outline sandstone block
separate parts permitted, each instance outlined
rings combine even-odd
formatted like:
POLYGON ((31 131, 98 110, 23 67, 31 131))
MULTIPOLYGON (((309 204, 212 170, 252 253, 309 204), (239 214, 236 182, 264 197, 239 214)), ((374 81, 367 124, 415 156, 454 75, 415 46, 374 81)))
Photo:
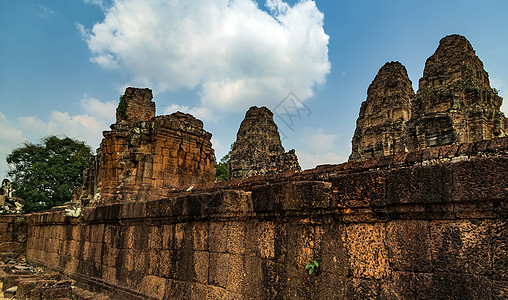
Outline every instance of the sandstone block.
POLYGON ((429 222, 421 220, 401 220, 399 221, 393 221, 388 223, 386 229, 386 242, 391 269, 395 270, 418 272, 432 272, 431 252, 429 228, 429 222))
POLYGON ((430 224, 431 250, 432 264, 434 269, 438 271, 450 273, 457 272, 465 272, 472 274, 484 275, 489 274, 492 267, 492 260, 491 239, 490 235, 491 225, 490 221, 474 221, 465 220, 461 221, 432 221, 430 224))

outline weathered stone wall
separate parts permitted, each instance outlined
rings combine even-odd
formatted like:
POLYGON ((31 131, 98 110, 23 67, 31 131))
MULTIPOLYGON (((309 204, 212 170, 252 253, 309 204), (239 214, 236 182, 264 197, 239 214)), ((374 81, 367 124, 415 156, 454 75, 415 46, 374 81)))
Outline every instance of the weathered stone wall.
POLYGON ((0 258, 8 257, 15 258, 20 255, 25 253, 26 248, 27 230, 26 217, 22 215, 0 215, 0 258))
POLYGON ((61 270, 89 286, 109 291, 119 297, 135 299, 420 299, 439 299, 443 297, 458 299, 505 299, 508 292, 508 142, 507 138, 467 144, 444 146, 357 162, 325 166, 296 173, 264 175, 217 185, 192 192, 175 192, 174 197, 164 200, 128 202, 86 208, 79 219, 65 218, 63 212, 40 213, 29 216, 28 258, 61 270), (319 273, 309 275, 304 266, 310 258, 319 261, 319 273))
POLYGON ((203 129, 203 123, 189 114, 178 112, 168 115, 154 117, 155 111, 155 105, 151 100, 151 90, 127 88, 124 97, 127 107, 127 120, 117 115, 117 123, 110 126, 112 130, 103 132, 104 137, 96 155, 92 159, 90 168, 85 171, 84 185, 79 196, 82 199, 105 202, 142 199, 154 199, 166 197, 168 192, 177 187, 187 187, 197 184, 212 183, 215 178, 215 158, 214 151, 211 146, 211 134, 203 129))

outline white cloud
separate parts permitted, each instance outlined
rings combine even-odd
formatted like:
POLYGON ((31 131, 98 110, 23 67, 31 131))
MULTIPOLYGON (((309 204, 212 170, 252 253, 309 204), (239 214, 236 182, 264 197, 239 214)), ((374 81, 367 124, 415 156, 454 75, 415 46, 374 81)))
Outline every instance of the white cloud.
MULTIPOLYGON (((118 68, 132 76, 133 84, 153 87, 159 91, 200 87, 202 110, 242 111, 255 104, 273 106, 292 90, 302 100, 312 96, 316 87, 323 84, 330 69, 328 58, 328 37, 323 28, 324 15, 318 10, 314 1, 304 0, 291 6, 280 0, 268 0, 266 6, 271 13, 261 10, 253 0, 197 0, 193 1, 177 0, 114 0, 105 10, 105 19, 88 30, 77 24, 92 53, 92 61, 106 68, 118 68)), ((91 0, 85 2, 101 2, 91 0)))
POLYGON ((202 120, 203 121, 213 121, 211 122, 217 121, 217 118, 213 116, 212 112, 207 108, 205 107, 197 107, 189 108, 189 106, 175 104, 171 104, 171 105, 167 107, 163 110, 163 114, 170 114, 178 111, 191 114, 192 115, 198 119, 202 120))
POLYGON ((302 169, 310 169, 322 164, 338 164, 347 161, 347 156, 335 150, 339 148, 335 144, 337 140, 337 135, 324 133, 323 128, 313 129, 307 128, 303 130, 303 135, 300 141, 301 143, 299 148, 296 152, 302 169))
POLYGON ((113 122, 115 119, 115 113, 117 104, 115 101, 103 102, 95 98, 85 95, 81 101, 81 105, 85 110, 89 114, 96 117, 101 120, 105 121, 109 121, 113 122))
POLYGON ((85 4, 86 3, 97 5, 101 7, 103 9, 105 9, 107 7, 106 2, 107 4, 107 0, 84 0, 85 4))
POLYGON ((0 112, 0 159, 0 180, 6 177, 7 169, 6 156, 11 153, 13 149, 21 145, 25 140, 21 131, 14 126, 7 118, 4 114, 0 112))
POLYGON ((316 153, 312 153, 296 151, 297 156, 302 170, 310 169, 316 167, 317 165, 328 164, 337 164, 342 163, 347 161, 348 157, 338 153, 332 152, 316 153))
POLYGON ((325 134, 321 128, 319 128, 313 133, 304 137, 301 142, 306 144, 313 150, 317 152, 321 152, 332 151, 334 148, 334 143, 337 138, 337 134, 325 134))
POLYGON ((40 12, 39 14, 40 18, 48 18, 50 16, 55 14, 55 12, 49 8, 40 4, 38 4, 39 10, 40 8, 40 12))
POLYGON ((106 102, 102 102, 94 98, 85 95, 80 103, 86 113, 84 114, 72 115, 66 112, 53 111, 50 116, 49 121, 46 122, 34 117, 29 116, 18 118, 19 125, 23 132, 41 137, 53 134, 59 135, 60 134, 84 141, 94 149, 99 146, 102 136, 102 131, 107 130, 110 124, 115 121, 115 112, 116 104, 112 101, 106 102))
POLYGON ((211 139, 212 145, 212 147, 215 151, 216 159, 219 160, 223 157, 218 157, 219 155, 225 151, 225 147, 221 144, 219 140, 215 138, 213 138, 211 139))
POLYGON ((39 142, 39 139, 48 135, 65 135, 80 140, 84 141, 94 149, 99 146, 99 144, 102 139, 102 131, 109 129, 109 124, 115 122, 115 111, 116 105, 114 101, 102 102, 100 100, 84 95, 80 102, 81 107, 85 110, 85 114, 72 115, 67 112, 52 111, 48 121, 44 121, 38 118, 30 116, 18 117, 16 125, 9 121, 5 115, 0 112, 0 180, 6 175, 7 169, 5 158, 14 149, 22 145, 27 139, 31 142, 39 142))

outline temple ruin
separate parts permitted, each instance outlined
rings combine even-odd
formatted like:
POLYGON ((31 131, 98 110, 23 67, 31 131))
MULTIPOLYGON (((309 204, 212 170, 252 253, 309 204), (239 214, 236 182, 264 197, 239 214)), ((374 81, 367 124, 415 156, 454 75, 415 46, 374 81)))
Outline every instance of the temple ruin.
POLYGON ((0 215, 0 255, 8 257, 0 271, 4 291, 21 298, 40 299, 75 296, 78 288, 98 293, 84 299, 238 299, 506 299, 508 295, 508 144, 506 120, 499 110, 502 99, 491 89, 482 64, 465 38, 454 35, 443 38, 436 52, 427 62, 418 92, 414 94, 405 68, 396 61, 383 66, 368 89, 366 101, 362 104, 353 141, 353 151, 349 162, 301 171, 293 150, 285 153, 271 112, 266 108, 251 107, 240 127, 229 167, 233 180, 214 182, 215 160, 209 133, 203 129, 203 123, 190 115, 178 112, 167 116, 156 116, 151 90, 128 88, 118 106, 116 123, 107 131, 73 203, 44 212, 27 215, 0 215), (28 262, 45 265, 52 274, 34 274, 29 267, 20 273, 9 262, 25 253, 28 262), (311 262, 315 272, 307 271, 311 262))
POLYGON ((8 179, 4 179, 0 187, 0 214, 22 214, 25 201, 19 197, 14 194, 14 190, 11 183, 8 179))
POLYGON ((500 110, 502 99, 490 85, 488 75, 470 43, 465 37, 458 35, 451 35, 443 38, 434 54, 426 60, 423 76, 419 81, 418 93, 414 94, 405 68, 398 62, 385 64, 369 87, 367 99, 362 103, 352 144, 353 148, 350 160, 359 160, 422 149, 436 146, 478 141, 506 136, 508 131, 508 121, 500 110))
POLYGON ((212 183, 215 178, 216 161, 214 151, 211 146, 211 134, 204 130, 202 122, 191 115, 178 112, 172 114, 155 117, 155 104, 152 100, 152 91, 148 89, 127 88, 118 108, 116 123, 111 125, 111 131, 103 132, 104 138, 96 154, 92 159, 90 168, 85 172, 83 188, 77 198, 84 202, 97 201, 107 202, 123 200, 130 200, 166 197, 169 191, 179 187, 200 184, 212 183))

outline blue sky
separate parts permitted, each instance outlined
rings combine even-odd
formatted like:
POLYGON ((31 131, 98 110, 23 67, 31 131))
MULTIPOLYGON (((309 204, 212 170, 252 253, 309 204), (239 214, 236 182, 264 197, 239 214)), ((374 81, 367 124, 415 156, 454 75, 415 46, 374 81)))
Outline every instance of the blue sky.
MULTIPOLYGON (((507 24, 508 2, 504 0, 464 1, 306 1, 196 0, 192 1, 176 0, 26 0, 22 1, 1 1, 0 6, 0 89, 0 178, 6 174, 5 156, 25 141, 36 142, 48 134, 62 134, 86 141, 93 149, 97 148, 102 137, 101 132, 114 122, 114 111, 119 97, 127 86, 148 87, 153 90, 158 115, 180 110, 190 112, 204 121, 205 129, 212 133, 217 158, 223 157, 236 137, 236 133, 247 108, 252 105, 264 105, 273 110, 291 91, 307 108, 291 125, 279 115, 275 119, 282 133, 286 150, 295 149, 303 168, 311 168, 318 164, 344 162, 350 153, 352 137, 361 102, 365 100, 367 88, 381 66, 388 61, 400 61, 407 69, 416 92, 426 59, 435 51, 441 37, 456 33, 466 36, 472 44, 490 76, 491 85, 500 90, 501 97, 508 98, 508 47, 507 24)), ((501 108, 507 114, 508 105, 501 108)))

